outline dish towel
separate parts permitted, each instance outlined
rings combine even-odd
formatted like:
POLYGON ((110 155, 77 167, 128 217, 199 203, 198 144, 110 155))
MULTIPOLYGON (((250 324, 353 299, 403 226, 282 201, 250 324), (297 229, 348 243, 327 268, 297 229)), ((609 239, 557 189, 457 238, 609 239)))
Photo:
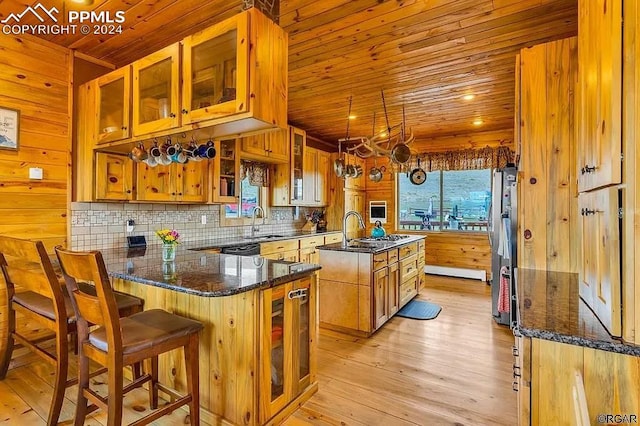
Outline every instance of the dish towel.
POLYGON ((498 312, 502 313, 506 313, 510 312, 509 293, 509 266, 503 266, 500 270, 500 283, 498 299, 498 312))
POLYGON ((510 234, 509 236, 510 228, 510 218, 501 218, 501 226, 497 253, 505 259, 510 259, 510 234))

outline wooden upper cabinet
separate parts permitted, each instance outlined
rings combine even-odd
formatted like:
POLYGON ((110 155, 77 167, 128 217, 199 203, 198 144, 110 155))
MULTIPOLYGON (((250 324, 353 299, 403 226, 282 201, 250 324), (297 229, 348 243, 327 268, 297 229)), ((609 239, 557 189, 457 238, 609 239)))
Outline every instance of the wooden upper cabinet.
POLYGON ((127 156, 105 153, 97 152, 96 156, 95 200, 120 200, 124 201, 133 199, 133 191, 134 187, 133 182, 133 163, 127 156))
POLYGON ((288 163, 289 159, 290 147, 288 135, 289 129, 279 129, 274 131, 270 131, 262 134, 242 138, 241 147, 241 157, 271 163, 288 163))
POLYGON ((578 37, 579 70, 577 95, 578 169, 578 185, 581 192, 621 182, 621 173, 622 103, 621 99, 622 73, 622 10, 620 1, 598 0, 579 0, 578 37))
POLYGON ((618 213, 619 201, 618 188, 611 187, 580 194, 578 200, 581 215, 579 219, 582 238, 582 261, 579 269, 580 295, 596 314, 601 322, 613 336, 621 336, 621 292, 620 269, 620 236, 619 231, 620 221, 618 213))
POLYGON ((180 126, 179 75, 180 64, 179 59, 179 43, 175 43, 132 64, 133 74, 133 135, 138 136, 173 128, 180 126))
POLYGON ((183 59, 183 87, 182 104, 183 124, 204 120, 230 116, 234 114, 246 112, 248 108, 249 44, 249 23, 248 14, 242 13, 186 38, 184 42, 183 59))
POLYGON ((191 162, 183 164, 176 163, 166 166, 150 167, 143 163, 139 163, 137 177, 137 201, 144 201, 180 202, 201 203, 208 201, 209 194, 208 187, 208 179, 209 161, 191 162))
POLYGON ((291 172, 290 176, 291 182, 291 202, 294 204, 304 204, 305 185, 304 178, 305 155, 306 145, 306 133, 304 130, 291 126, 290 127, 291 159, 291 172))
POLYGON ((95 132, 95 139, 97 144, 115 141, 130 137, 131 70, 131 66, 125 66, 101 77, 96 80, 96 102, 95 109, 97 117, 95 132))

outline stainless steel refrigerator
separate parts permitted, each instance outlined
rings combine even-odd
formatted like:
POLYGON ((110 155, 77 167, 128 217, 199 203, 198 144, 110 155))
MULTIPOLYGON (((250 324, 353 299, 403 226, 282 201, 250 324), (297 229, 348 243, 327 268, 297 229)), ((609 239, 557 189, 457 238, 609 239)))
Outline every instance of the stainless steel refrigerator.
POLYGON ((516 194, 517 186, 517 167, 507 167, 494 170, 493 175, 492 200, 488 222, 488 231, 492 254, 492 277, 490 282, 492 297, 492 313, 496 323, 512 326, 516 318, 517 304, 515 298, 515 279, 514 269, 517 264, 516 238, 517 234, 517 198, 516 194), (499 312, 499 302, 501 279, 506 279, 509 291, 504 294, 508 298, 509 312, 499 312))

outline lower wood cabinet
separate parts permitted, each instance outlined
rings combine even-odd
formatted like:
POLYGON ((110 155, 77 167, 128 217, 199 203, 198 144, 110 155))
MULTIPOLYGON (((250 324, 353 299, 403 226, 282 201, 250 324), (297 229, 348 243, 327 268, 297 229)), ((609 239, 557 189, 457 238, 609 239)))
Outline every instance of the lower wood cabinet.
POLYGON ((607 351, 535 338, 517 337, 514 349, 514 388, 518 393, 518 407, 519 425, 570 425, 579 424, 575 414, 586 407, 581 406, 578 396, 583 394, 591 424, 609 424, 616 420, 602 421, 598 416, 607 414, 611 415, 638 414, 640 407, 640 390, 637 385, 640 375, 640 357, 636 357, 607 351))
POLYGON ((260 295, 261 316, 260 349, 261 357, 259 381, 261 398, 260 417, 260 424, 264 424, 303 392, 310 384, 315 382, 315 352, 317 329, 316 321, 317 303, 315 296, 315 276, 262 291, 260 295))
POLYGON ((134 199, 134 166, 133 161, 126 156, 101 152, 97 152, 95 159, 96 169, 95 180, 95 200, 109 200, 126 201, 134 199))

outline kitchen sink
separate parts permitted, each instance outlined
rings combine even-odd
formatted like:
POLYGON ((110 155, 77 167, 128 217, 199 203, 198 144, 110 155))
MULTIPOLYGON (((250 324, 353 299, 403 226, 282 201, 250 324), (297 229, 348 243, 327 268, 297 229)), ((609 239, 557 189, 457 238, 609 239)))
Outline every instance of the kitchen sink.
POLYGON ((389 241, 382 241, 367 239, 361 238, 363 239, 354 239, 348 242, 348 247, 357 248, 375 248, 384 247, 388 245, 389 241))
POLYGON ((281 235, 265 235, 261 236, 247 237, 242 238, 245 239, 255 241, 265 240, 281 238, 285 238, 285 236, 281 235))

